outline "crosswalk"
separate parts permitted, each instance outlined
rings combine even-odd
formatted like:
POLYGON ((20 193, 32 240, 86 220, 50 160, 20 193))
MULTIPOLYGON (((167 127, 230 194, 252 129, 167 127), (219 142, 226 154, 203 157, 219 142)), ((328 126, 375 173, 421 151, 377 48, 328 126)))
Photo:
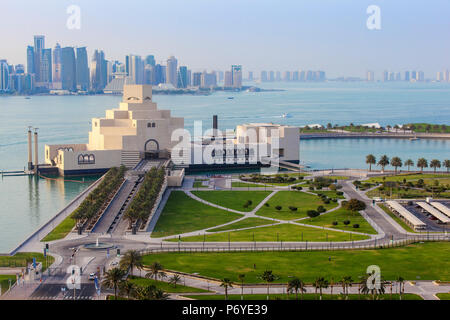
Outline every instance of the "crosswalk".
POLYGON ((68 294, 61 297, 62 296, 33 296, 28 299, 33 300, 94 300, 95 297, 89 296, 76 296, 75 299, 70 295, 68 294))

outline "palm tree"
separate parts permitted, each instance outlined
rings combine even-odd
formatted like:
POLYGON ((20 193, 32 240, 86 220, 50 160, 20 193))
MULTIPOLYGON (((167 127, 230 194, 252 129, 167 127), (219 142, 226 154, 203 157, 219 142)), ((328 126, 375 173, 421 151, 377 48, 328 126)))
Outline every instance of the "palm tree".
POLYGON ((348 298, 348 288, 352 286, 353 280, 351 276, 345 276, 341 279, 341 283, 344 291, 343 293, 346 297, 347 300, 348 298))
POLYGON ((149 286, 138 286, 135 291, 134 294, 135 298, 139 300, 154 300, 155 292, 157 290, 156 286, 152 285, 147 285, 149 286))
POLYGON ((316 279, 315 284, 316 288, 320 289, 319 290, 320 298, 321 301, 323 295, 322 290, 328 288, 329 284, 329 281, 323 278, 324 277, 320 277, 316 279))
POLYGON ((399 286, 399 299, 402 300, 402 296, 404 291, 404 280, 400 275, 396 280, 399 286))
POLYGON ((369 164, 369 171, 371 171, 371 166, 375 164, 376 164, 376 157, 372 154, 370 154, 366 156, 366 164, 369 164))
POLYGON ((366 275, 362 277, 361 286, 361 292, 365 294, 367 294, 371 293, 372 295, 372 299, 375 300, 377 294, 384 294, 385 292, 385 288, 386 282, 382 279, 381 278, 378 286, 376 283, 376 278, 372 278, 371 275, 373 274, 366 274, 366 275), (369 283, 370 281, 370 285, 369 287, 369 283))
POLYGON ((169 294, 165 293, 162 289, 158 288, 157 289, 153 291, 153 297, 152 295, 153 300, 167 300, 169 296, 169 294))
POLYGON ((384 172, 384 170, 385 166, 389 165, 389 157, 388 159, 387 155, 383 155, 378 162, 378 165, 382 167, 382 171, 384 172))
POLYGON ((157 280, 158 277, 163 278, 165 277, 165 273, 163 271, 162 273, 163 267, 159 262, 155 262, 150 265, 150 272, 145 275, 146 278, 154 278, 154 280, 157 280))
POLYGON ((434 159, 430 161, 430 167, 434 169, 434 173, 436 173, 436 169, 439 168, 441 168, 441 163, 438 159, 434 159))
POLYGON ((238 277, 241 282, 241 300, 243 300, 243 287, 245 278, 245 274, 239 274, 238 277))
POLYGON ((126 295, 128 300, 130 299, 130 296, 132 296, 136 288, 136 287, 132 282, 128 281, 124 281, 119 284, 120 293, 126 295))
POLYGON ((398 167, 402 167, 403 163, 402 165, 402 160, 398 157, 393 157, 391 160, 390 164, 395 168, 395 174, 397 174, 397 169, 398 167))
POLYGON ((119 268, 113 268, 111 269, 105 273, 105 276, 102 282, 102 284, 108 288, 112 289, 113 287, 114 291, 115 300, 117 300, 117 289, 119 285, 123 280, 124 277, 126 273, 125 271, 119 268))
POLYGON ((306 290, 304 287, 305 283, 304 285, 303 281, 295 277, 289 281, 287 286, 287 290, 290 294, 293 290, 294 291, 296 296, 296 300, 298 300, 298 293, 300 290, 302 301, 303 299, 303 293, 307 291, 306 290))
POLYGON ((173 275, 169 280, 169 283, 174 286, 175 289, 177 284, 177 283, 181 282, 181 277, 178 275, 177 274, 173 275))
POLYGON ((414 166, 414 163, 412 159, 407 159, 404 164, 404 165, 408 167, 408 171, 410 171, 410 166, 414 166))
POLYGON ((263 272, 263 273, 260 277, 261 279, 267 283, 267 300, 269 300, 269 293, 270 283, 276 280, 278 277, 274 275, 272 271, 271 270, 267 270, 263 272))
POLYGON ((225 291, 225 300, 228 300, 228 288, 233 288, 232 283, 232 282, 229 278, 225 278, 223 279, 222 280, 220 286, 223 287, 224 287, 225 291))
POLYGON ((428 167, 428 163, 426 159, 424 158, 420 158, 419 160, 418 158, 417 164, 416 166, 420 168, 421 168, 421 172, 423 172, 423 168, 424 168, 428 167))
POLYGON ((136 250, 130 250, 125 253, 120 262, 120 265, 121 269, 127 270, 129 269, 130 270, 130 274, 133 275, 134 268, 136 268, 139 270, 141 270, 143 266, 142 259, 142 255, 136 250))
POLYGON ((449 172, 450 168, 450 160, 447 159, 443 161, 443 166, 447 169, 447 173, 449 172))

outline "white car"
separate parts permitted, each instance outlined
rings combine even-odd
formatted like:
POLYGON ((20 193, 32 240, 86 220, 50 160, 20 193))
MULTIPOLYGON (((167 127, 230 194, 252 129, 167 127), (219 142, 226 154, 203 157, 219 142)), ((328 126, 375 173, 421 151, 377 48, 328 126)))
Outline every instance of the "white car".
POLYGON ((120 263, 118 261, 114 261, 110 263, 110 266, 114 267, 118 265, 120 263))
POLYGON ((96 276, 95 277, 95 273, 90 273, 88 279, 90 280, 94 280, 96 276))

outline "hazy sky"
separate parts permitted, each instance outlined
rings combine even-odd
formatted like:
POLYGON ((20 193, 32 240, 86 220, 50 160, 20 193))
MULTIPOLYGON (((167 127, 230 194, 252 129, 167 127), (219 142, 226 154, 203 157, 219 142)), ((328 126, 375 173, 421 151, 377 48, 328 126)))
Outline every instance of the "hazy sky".
POLYGON ((173 54, 178 58, 180 64, 187 65, 193 70, 214 69, 228 69, 231 64, 242 64, 245 72, 251 70, 257 72, 264 70, 324 69, 331 76, 350 75, 363 76, 366 70, 374 70, 378 79, 382 70, 403 71, 409 69, 422 69, 428 77, 435 77, 436 72, 450 66, 450 1, 446 0, 291 0, 163 0, 0 0, 0 56, 15 64, 26 62, 26 45, 32 44, 34 34, 46 34, 46 47, 53 47, 57 41, 63 46, 87 46, 90 55, 94 49, 103 49, 108 59, 124 60, 124 56, 129 53, 143 55, 154 54, 158 62, 173 54), (66 29, 67 7, 74 4, 81 8, 81 30, 66 29), (367 30, 367 7, 374 4, 381 8, 381 30, 367 30))

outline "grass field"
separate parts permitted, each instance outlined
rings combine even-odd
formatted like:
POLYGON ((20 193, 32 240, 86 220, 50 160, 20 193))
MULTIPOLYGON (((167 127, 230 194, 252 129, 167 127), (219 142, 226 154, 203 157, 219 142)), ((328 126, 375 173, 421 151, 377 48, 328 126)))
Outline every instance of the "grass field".
POLYGON ((193 188, 208 188, 208 186, 202 185, 204 184, 200 181, 195 181, 193 185, 193 188))
POLYGON ((311 192, 317 194, 323 194, 330 198, 335 199, 345 199, 344 195, 338 195, 337 196, 336 191, 323 191, 319 190, 311 191, 308 190, 308 192, 311 192))
MULTIPOLYGON (((288 241, 311 241, 313 242, 363 240, 369 238, 365 236, 325 230, 314 228, 300 226, 292 224, 281 224, 277 225, 237 231, 234 231, 180 238, 182 242, 229 242, 251 242, 256 241, 265 242, 288 241)), ((172 239, 169 241, 178 241, 178 239, 172 239)))
MULTIPOLYGON (((45 259, 42 253, 18 253, 13 256, 0 256, 0 267, 8 267, 12 268, 19 267, 25 267, 27 266, 27 262, 32 262, 33 258, 36 258, 37 263, 38 262, 42 262, 44 270, 45 270, 46 266, 45 259)), ((48 256, 48 262, 50 266, 54 261, 54 259, 52 256, 48 256)))
MULTIPOLYGON (((242 188, 265 188, 265 186, 260 184, 250 183, 241 182, 237 181, 233 181, 235 182, 232 182, 232 187, 235 188, 237 187, 242 188)), ((267 187, 270 187, 268 184, 267 187)))
POLYGON ((155 227, 152 237, 161 237, 199 230, 212 227, 229 222, 241 217, 241 215, 236 213, 226 211, 203 204, 191 198, 181 191, 173 191, 170 196, 168 201, 155 227))
POLYGON ((14 275, 0 275, 0 282, 1 294, 4 294, 9 288, 9 280, 11 280, 11 285, 13 285, 16 281, 16 276, 14 275))
MULTIPOLYGON (((186 297, 197 300, 225 300, 225 295, 184 295, 186 297)), ((296 300, 296 295, 293 293, 288 295, 286 294, 269 294, 269 300, 296 300)), ((267 300, 267 295, 265 294, 244 294, 244 300, 267 300)), ((345 300, 345 296, 338 294, 323 294, 322 299, 325 300, 345 300)), ((348 300, 371 300, 371 296, 367 295, 349 294, 348 300)), ((391 294, 385 294, 377 296, 380 300, 399 300, 399 295, 397 294, 389 295, 391 294)), ((423 300, 423 298, 418 295, 412 294, 404 294, 401 300, 423 300)), ((303 300, 318 300, 320 296, 313 293, 309 293, 307 294, 303 294, 303 300)), ((241 295, 237 294, 228 295, 228 300, 241 300, 241 295)), ((335 287, 337 292, 343 291, 339 285, 335 287)), ((300 302, 301 298, 300 292, 298 295, 298 299, 300 302)))
MULTIPOLYGON (((435 179, 441 179, 445 178, 449 179, 450 178, 450 174, 437 174, 426 173, 422 174, 400 174, 393 176, 386 176, 384 181, 388 181, 403 182, 403 179, 406 179, 407 183, 409 181, 417 181, 420 179, 430 179, 428 180, 435 179)), ((373 183, 382 183, 383 181, 383 177, 381 176, 379 177, 374 177, 364 181, 364 182, 373 183)))
POLYGON ((433 193, 428 191, 424 190, 411 189, 407 190, 396 188, 392 188, 392 196, 391 194, 391 190, 388 188, 385 189, 386 194, 384 194, 377 188, 366 193, 367 196, 372 198, 375 197, 380 197, 392 199, 423 199, 427 197, 434 196, 440 198, 450 198, 450 192, 443 192, 439 193, 439 196, 433 195, 433 193))
POLYGON ((320 226, 342 230, 352 231, 365 233, 372 234, 378 234, 367 221, 363 218, 359 212, 354 212, 347 210, 343 208, 338 209, 333 211, 314 218, 300 221, 303 223, 320 226), (350 224, 346 225, 342 222, 345 220, 349 220, 350 224), (359 224, 359 228, 354 228, 353 225, 355 224, 359 224), (332 223, 335 221, 339 222, 335 227, 332 223))
POLYGON ((382 277, 386 280, 393 280, 400 276, 408 280, 435 280, 450 281, 450 242, 429 242, 420 244, 412 244, 405 247, 371 250, 335 251, 281 252, 256 252, 202 253, 162 253, 143 256, 143 261, 146 266, 156 261, 160 262, 166 269, 198 274, 217 279, 229 278, 239 284, 238 274, 246 274, 245 283, 261 283, 259 276, 267 269, 272 270, 274 274, 280 276, 276 283, 286 283, 295 275, 307 283, 311 283, 318 277, 322 276, 328 279, 340 279, 344 276, 350 276, 356 281, 365 273, 368 266, 377 264, 380 268, 382 277))
POLYGON ((417 233, 416 232, 413 228, 412 228, 405 222, 399 217, 392 212, 388 207, 383 204, 378 204, 378 206, 392 218, 404 229, 409 232, 417 233))
POLYGON ((207 230, 209 232, 215 232, 231 230, 246 228, 264 225, 268 225, 273 223, 271 220, 263 219, 262 218, 250 217, 229 225, 218 228, 215 228, 207 230))
POLYGON ((437 297, 441 300, 450 300, 450 293, 440 293, 436 294, 437 297))
POLYGON ((40 241, 43 242, 47 242, 62 239, 66 237, 71 231, 75 226, 76 222, 76 220, 71 218, 71 216, 69 216, 66 218, 48 234, 40 241))
POLYGON ((328 210, 337 206, 339 204, 332 202, 329 204, 324 204, 319 197, 304 192, 292 191, 280 191, 268 201, 270 207, 263 206, 258 210, 257 215, 262 216, 284 220, 293 220, 307 216, 306 212, 309 210, 316 210, 319 205, 323 205, 328 210), (296 212, 292 212, 289 208, 290 205, 298 208, 296 212), (278 205, 283 207, 279 211, 274 208, 278 205))
POLYGON ((254 191, 250 192, 246 191, 192 191, 193 194, 209 202, 228 208, 244 212, 249 212, 253 210, 261 201, 271 193, 270 191, 254 191), (244 208, 244 205, 248 200, 252 201, 252 205, 251 205, 246 208, 244 208))
POLYGON ((141 286, 146 286, 153 285, 167 293, 204 293, 209 292, 206 290, 182 285, 183 282, 179 283, 175 287, 167 282, 152 279, 137 277, 128 277, 129 281, 136 285, 141 286))

